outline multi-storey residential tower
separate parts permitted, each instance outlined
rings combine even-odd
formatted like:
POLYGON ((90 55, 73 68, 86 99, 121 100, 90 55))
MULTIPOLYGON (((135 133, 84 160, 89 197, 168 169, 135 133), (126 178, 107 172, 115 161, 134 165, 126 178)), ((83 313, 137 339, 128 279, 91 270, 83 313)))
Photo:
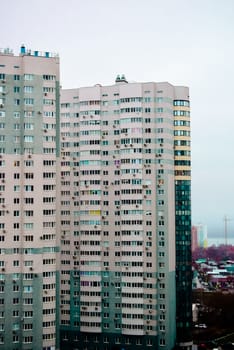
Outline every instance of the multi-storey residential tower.
POLYGON ((190 175, 190 134, 189 93, 188 88, 174 86, 168 83, 128 83, 124 77, 117 77, 115 84, 111 86, 96 86, 62 91, 61 98, 61 236, 61 349, 132 349, 153 347, 155 349, 171 349, 177 344, 185 349, 191 349, 191 230, 190 175))
POLYGON ((187 349, 190 347, 191 305, 191 279, 190 146, 190 126, 188 89, 184 87, 175 87, 167 83, 128 83, 124 77, 118 77, 114 86, 98 86, 63 91, 61 110, 61 141, 60 136, 59 96, 59 61, 56 55, 26 50, 23 45, 19 56, 14 56, 10 50, 0 50, 0 241, 0 349, 42 349, 51 350, 59 347, 59 312, 61 319, 61 349, 130 349, 152 347, 170 349, 177 343, 187 349), (60 140, 62 144, 60 168, 60 140), (61 247, 61 261, 57 258, 61 247), (61 271, 61 289, 58 282, 61 271))
POLYGON ((57 184, 59 145, 59 58, 48 52, 42 53, 37 51, 31 52, 22 45, 20 55, 16 56, 8 49, 0 51, 0 226, 0 349, 12 349, 51 350, 57 348, 56 329, 58 321, 58 315, 56 309, 56 296, 59 268, 58 260, 59 246, 59 239, 57 234, 56 197, 60 193, 57 184))

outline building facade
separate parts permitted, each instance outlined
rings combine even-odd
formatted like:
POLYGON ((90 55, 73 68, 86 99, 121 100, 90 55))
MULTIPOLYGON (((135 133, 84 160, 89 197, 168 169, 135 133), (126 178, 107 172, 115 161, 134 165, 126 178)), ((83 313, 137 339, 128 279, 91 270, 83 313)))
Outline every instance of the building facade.
POLYGON ((190 120, 189 92, 187 87, 174 86, 168 83, 128 83, 124 76, 118 76, 114 84, 110 86, 95 86, 61 91, 61 268, 60 297, 61 349, 139 349, 172 349, 176 344, 184 349, 191 349, 191 324, 192 320, 191 297, 191 209, 190 120))
POLYGON ((0 50, 0 301, 0 349, 19 350, 96 349, 172 349, 176 344, 185 349, 191 349, 191 230, 190 121, 189 92, 187 87, 174 86, 168 83, 128 83, 124 76, 118 76, 113 85, 88 87, 61 91, 61 102, 60 106, 59 57, 48 52, 31 51, 22 46, 19 56, 15 56, 9 49, 0 50))
POLYGON ((58 306, 59 258, 59 248, 60 244, 58 232, 58 205, 56 199, 60 194, 57 178, 59 171, 59 117, 59 58, 50 53, 32 52, 22 46, 19 56, 15 56, 9 49, 0 50, 0 243, 0 349, 16 350, 20 349, 41 350, 52 350, 58 348, 58 336, 57 332, 59 321, 58 306))
POLYGON ((173 101, 174 107, 174 130, 175 188, 175 224, 176 246, 176 315, 177 337, 177 343, 180 348, 185 349, 190 349, 192 336, 191 331, 191 327, 192 317, 191 313, 192 297, 192 275, 191 264, 192 258, 191 247, 192 243, 191 234, 191 179, 190 122, 190 106, 189 99, 183 98, 176 99, 173 101))

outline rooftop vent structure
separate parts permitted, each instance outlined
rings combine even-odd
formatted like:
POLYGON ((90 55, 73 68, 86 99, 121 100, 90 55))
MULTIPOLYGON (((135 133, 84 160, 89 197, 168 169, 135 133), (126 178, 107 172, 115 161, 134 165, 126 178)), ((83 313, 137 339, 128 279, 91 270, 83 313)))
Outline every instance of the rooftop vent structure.
POLYGON ((128 83, 128 81, 126 79, 124 74, 120 75, 122 76, 118 75, 117 76, 115 80, 115 83, 128 83))

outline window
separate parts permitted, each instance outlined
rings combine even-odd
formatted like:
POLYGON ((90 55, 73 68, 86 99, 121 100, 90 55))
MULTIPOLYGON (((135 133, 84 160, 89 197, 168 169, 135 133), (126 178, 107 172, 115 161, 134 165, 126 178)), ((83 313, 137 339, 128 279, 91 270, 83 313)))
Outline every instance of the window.
POLYGON ((153 340, 151 339, 147 339, 146 344, 146 346, 152 346, 153 344, 153 340))
POLYGON ((34 178, 34 174, 32 173, 25 173, 24 175, 26 179, 33 179, 34 178))
POLYGON ((25 162, 24 160, 24 165, 27 167, 33 166, 34 165, 34 161, 32 160, 26 160, 25 162))
POLYGON ((13 343, 19 343, 19 336, 17 335, 13 335, 12 339, 13 343))
POLYGON ((13 284, 12 288, 13 292, 19 292, 20 288, 20 286, 16 284, 13 284))
POLYGON ((29 230, 29 229, 33 229, 33 223, 24 223, 24 229, 29 230))
POLYGON ((33 317, 33 311, 24 311, 24 316, 25 318, 29 318, 33 317))
POLYGON ((160 310, 165 310, 166 308, 165 304, 160 304, 159 307, 160 310))
POLYGON ((24 189, 26 192, 30 192, 34 191, 34 186, 32 185, 26 185, 25 184, 24 189))
POLYGON ((33 210, 25 210, 24 213, 25 216, 30 217, 34 215, 34 214, 33 210))
POLYGON ((24 286, 23 288, 23 292, 26 293, 32 293, 33 289, 33 287, 31 286, 24 286))
POLYGON ((34 105, 34 99, 32 98, 25 98, 24 100, 24 104, 27 105, 34 105))
POLYGON ((30 123, 24 123, 24 129, 27 130, 33 130, 34 128, 34 124, 30 123))
POLYGON ((160 339, 160 343, 159 341, 160 345, 161 346, 165 346, 165 339, 160 339))
POLYGON ((20 118, 20 112, 16 111, 18 112, 14 112, 13 116, 14 114, 14 118, 20 118))
POLYGON ((14 124, 14 130, 20 130, 20 124, 18 123, 16 124, 14 124))
POLYGON ((34 198, 28 197, 30 198, 25 198, 24 200, 25 204, 33 204, 34 202, 34 198))
POLYGON ((33 91, 33 86, 24 86, 24 92, 27 93, 32 93, 33 91))
POLYGON ((29 80, 29 81, 33 80, 33 74, 24 74, 24 80, 29 80))
POLYGON ((33 242, 34 239, 33 235, 26 235, 24 238, 25 241, 28 242, 33 242))
POLYGON ((33 341, 33 337, 31 336, 25 336, 27 337, 23 337, 23 343, 32 343, 33 341))
POLYGON ((142 339, 138 338, 136 340, 136 345, 142 345, 142 339))
POLYGON ((34 117, 35 112, 33 111, 24 111, 24 117, 34 117))
POLYGON ((18 86, 14 86, 14 93, 19 93, 20 91, 20 87, 18 86))
POLYGON ((33 303, 33 298, 24 298, 23 300, 23 304, 26 305, 32 305, 33 303))
POLYGON ((174 100, 173 103, 174 106, 184 106, 189 107, 189 101, 187 100, 174 100))
POLYGON ((14 154, 15 154, 19 155, 20 153, 20 148, 14 148, 14 154))
POLYGON ((43 80, 55 80, 55 75, 43 75, 43 80))
MULTIPOLYGON (((14 223, 13 226, 14 229, 19 229, 20 228, 20 224, 18 223, 14 223)), ((18 236, 13 236, 14 238, 14 240, 19 241, 19 236, 17 235, 18 236)))

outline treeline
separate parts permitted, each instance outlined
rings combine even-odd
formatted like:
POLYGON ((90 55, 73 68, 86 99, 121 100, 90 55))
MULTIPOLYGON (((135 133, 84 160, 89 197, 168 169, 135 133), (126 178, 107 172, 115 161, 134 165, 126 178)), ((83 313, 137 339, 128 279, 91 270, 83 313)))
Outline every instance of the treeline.
POLYGON ((222 262, 220 261, 233 260, 234 262, 234 246, 230 245, 221 245, 219 246, 212 246, 205 248, 199 247, 192 252, 193 260, 197 260, 202 258, 206 259, 213 260, 218 263, 222 262))

